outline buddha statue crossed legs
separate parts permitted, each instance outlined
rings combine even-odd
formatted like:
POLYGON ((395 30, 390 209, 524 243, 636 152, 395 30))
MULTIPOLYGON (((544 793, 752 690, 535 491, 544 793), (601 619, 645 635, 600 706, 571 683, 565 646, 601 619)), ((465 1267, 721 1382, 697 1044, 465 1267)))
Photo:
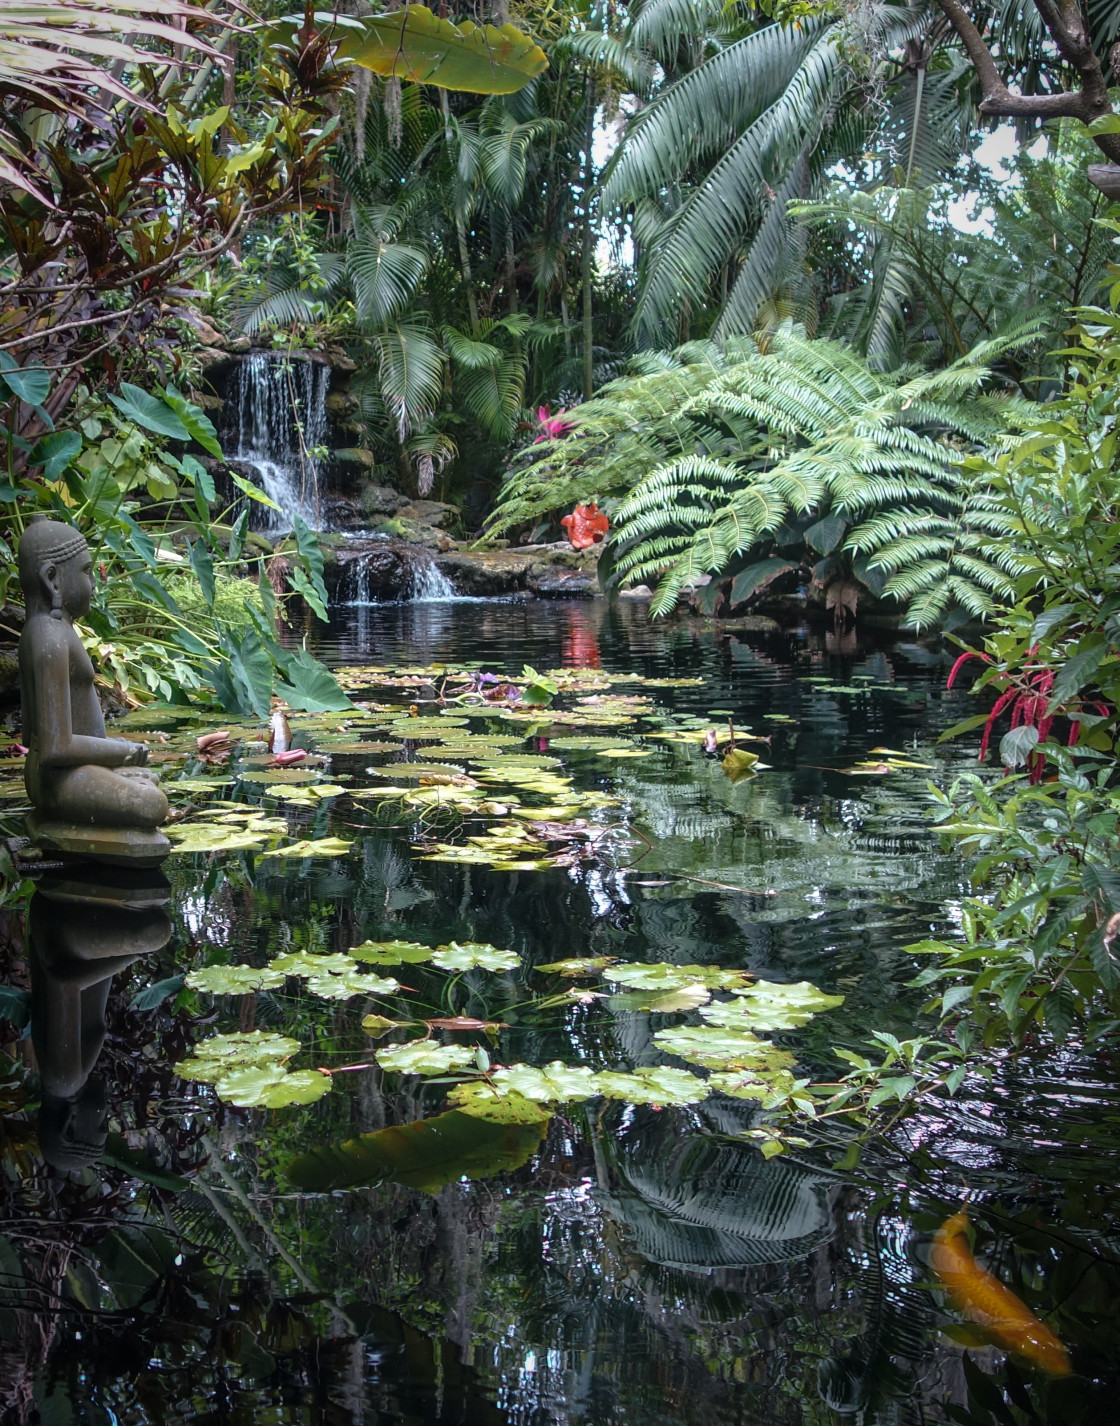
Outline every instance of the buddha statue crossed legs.
POLYGON ((39 841, 58 850, 125 860, 163 857, 170 848, 165 837, 156 830, 167 817, 168 805, 154 772, 147 768, 147 745, 108 736, 94 682, 94 668, 73 623, 89 613, 93 590, 91 557, 85 539, 71 526, 33 516, 20 541, 18 562, 27 615, 19 646, 23 739, 28 748, 25 776, 28 795, 36 810, 28 825, 39 841))

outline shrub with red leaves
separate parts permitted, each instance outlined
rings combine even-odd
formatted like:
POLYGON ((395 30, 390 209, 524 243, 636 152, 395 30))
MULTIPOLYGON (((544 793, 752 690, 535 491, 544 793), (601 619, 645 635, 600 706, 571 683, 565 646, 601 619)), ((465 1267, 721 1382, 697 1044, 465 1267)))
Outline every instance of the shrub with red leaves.
MULTIPOLYGON (((984 724, 977 760, 985 761, 996 719, 1010 711, 1010 731, 1023 727, 1035 727, 1039 745, 1047 740, 1056 717, 1060 714, 1071 719, 1066 745, 1074 748, 1080 735, 1081 721, 1077 714, 1088 707, 1107 717, 1109 710, 1104 702, 1091 702, 1086 705, 1078 699, 1076 708, 1064 704, 1049 712, 1055 676, 1054 669, 1027 662, 1021 674, 997 676, 992 680, 1000 690, 984 724)), ((970 650, 959 656, 951 668, 946 685, 948 689, 952 688, 962 667, 969 659, 978 658, 987 663, 992 661, 988 654, 970 650)), ((1026 759, 1030 783, 1040 783, 1046 760, 1043 754, 1031 750, 1026 759)), ((1037 652, 1037 645, 1029 651, 1028 658, 1037 652)))

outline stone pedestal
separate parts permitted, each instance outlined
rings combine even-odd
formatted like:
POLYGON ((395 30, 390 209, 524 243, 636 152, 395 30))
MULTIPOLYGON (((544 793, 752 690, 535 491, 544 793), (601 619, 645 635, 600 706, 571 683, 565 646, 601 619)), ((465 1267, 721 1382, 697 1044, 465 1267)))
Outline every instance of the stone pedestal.
POLYGON ((27 832, 33 842, 43 850, 78 859, 94 859, 118 866, 156 867, 171 851, 169 839, 161 831, 105 826, 83 826, 48 819, 33 811, 26 818, 27 832))

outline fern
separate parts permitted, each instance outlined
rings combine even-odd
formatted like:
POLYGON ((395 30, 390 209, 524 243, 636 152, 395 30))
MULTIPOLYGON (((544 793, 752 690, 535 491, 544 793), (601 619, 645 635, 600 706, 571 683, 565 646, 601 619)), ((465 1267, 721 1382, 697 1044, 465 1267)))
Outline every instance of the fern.
POLYGON ((694 342, 668 362, 648 363, 645 374, 617 381, 572 414, 578 427, 509 479, 489 532, 495 534, 593 496, 608 502, 619 576, 632 583, 658 582, 653 611, 664 614, 703 575, 732 573, 780 548, 817 564, 806 530, 827 518, 836 524, 818 571, 820 579, 854 577, 853 561, 870 570, 919 625, 940 621, 955 608, 985 616, 1008 594, 1015 571, 998 539, 1006 519, 986 492, 962 472, 962 457, 977 447, 996 443, 1032 409, 1025 400, 990 394, 992 363, 1008 352, 1010 338, 995 339, 940 371, 878 372, 848 346, 808 338, 788 327, 775 334, 765 352, 744 341, 724 351, 694 342))

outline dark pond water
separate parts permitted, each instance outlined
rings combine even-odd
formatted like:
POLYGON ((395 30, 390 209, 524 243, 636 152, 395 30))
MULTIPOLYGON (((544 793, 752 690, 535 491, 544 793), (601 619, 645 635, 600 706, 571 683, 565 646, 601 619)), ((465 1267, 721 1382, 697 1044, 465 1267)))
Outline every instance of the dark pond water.
MULTIPOLYGON (((516 1426, 761 1426, 765 1423, 1096 1423, 1120 1420, 1120 1246, 1116 1186, 1120 1139, 1115 1056, 1067 1047, 1061 1057, 996 1064, 991 1085, 906 1120, 853 1171, 838 1169, 841 1136, 825 1132, 790 1156, 762 1159, 754 1104, 718 1095, 683 1109, 593 1100, 557 1112, 512 1168, 423 1192, 400 1181, 327 1194, 298 1190, 287 1171, 295 1155, 440 1112, 447 1085, 373 1070, 354 1000, 324 1000, 288 984, 238 996, 181 991, 184 970, 223 963, 263 966, 282 952, 336 953, 370 940, 486 942, 518 953, 520 971, 449 978, 406 964, 398 976, 442 1013, 501 1021, 493 1062, 565 1060, 604 1069, 660 1062, 651 1037, 665 1018, 592 994, 547 1007, 531 968, 574 955, 739 968, 844 995, 844 1005, 785 1037, 808 1073, 835 1074, 832 1046, 864 1048, 870 1031, 911 1034, 921 1005, 907 943, 952 929, 963 873, 925 828, 924 782, 966 762, 935 739, 972 706, 943 690, 947 659, 932 647, 685 623, 651 624, 642 608, 583 603, 456 602, 345 609, 316 650, 336 666, 474 663, 498 673, 577 666, 697 685, 613 688, 651 699, 653 716, 609 729, 606 737, 649 756, 613 759, 599 746, 556 749, 575 788, 612 797, 592 817, 628 831, 568 866, 518 871, 421 857, 445 832, 399 804, 343 795, 314 806, 270 802, 267 787, 209 769, 230 804, 259 801, 306 837, 332 834, 353 843, 340 857, 268 858, 246 848, 170 859, 171 900, 121 909, 37 895, 29 925, 9 914, 0 982, 34 989, 32 1035, 9 1034, 0 1104, 4 1175, 0 1195, 0 1420, 6 1423, 510 1423, 516 1426), (1072 1374, 1053 1377, 1001 1352, 938 1293, 928 1259, 936 1227, 967 1202, 981 1260, 1069 1347, 1072 1374), (271 1111, 233 1107, 171 1069, 205 1036, 258 1029, 299 1041, 299 1066, 353 1066, 317 1104, 271 1111), (729 715, 769 766, 736 785, 693 742, 658 740, 658 730, 725 725, 729 715), (841 770, 885 757, 921 765, 868 776, 841 770)), ((335 753, 328 774, 353 792, 377 785, 366 756, 335 753)), ((501 1164, 482 1127, 462 1148, 464 1162, 501 1164)))

